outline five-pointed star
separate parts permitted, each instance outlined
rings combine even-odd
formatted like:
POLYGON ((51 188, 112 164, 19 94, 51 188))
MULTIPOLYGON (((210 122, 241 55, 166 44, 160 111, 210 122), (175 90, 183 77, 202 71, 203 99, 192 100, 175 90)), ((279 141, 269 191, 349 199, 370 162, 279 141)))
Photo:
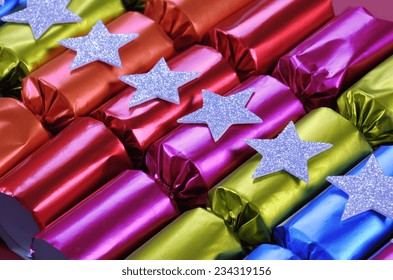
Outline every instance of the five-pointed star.
POLYGON ((179 119, 178 123, 192 123, 201 124, 199 123, 207 124, 213 137, 214 141, 218 141, 220 137, 224 134, 229 127, 236 124, 242 124, 261 123, 262 119, 250 111, 245 107, 254 91, 253 89, 248 89, 235 94, 227 96, 221 96, 212 92, 205 90, 202 91, 203 101, 203 107, 196 111, 179 119))
POLYGON ((365 166, 362 170, 359 175, 334 176, 330 176, 325 179, 331 183, 346 192, 349 196, 342 218, 344 220, 368 210, 373 210, 393 220, 393 176, 386 176, 381 168, 374 155, 371 155, 365 166))
POLYGON ((121 68, 122 66, 118 50, 121 47, 125 45, 139 36, 139 34, 114 34, 110 33, 102 21, 100 20, 93 27, 87 36, 77 37, 59 41, 60 44, 77 52, 76 56, 71 67, 71 70, 81 67, 94 61, 99 61, 121 68))
POLYGON ((179 104, 180 102, 180 98, 178 92, 178 87, 188 83, 198 77, 201 73, 193 72, 175 72, 171 71, 166 63, 164 58, 161 58, 153 68, 147 73, 122 76, 119 79, 137 89, 134 93, 130 102, 129 103, 129 107, 135 106, 153 99, 158 98, 172 103, 179 104))
POLYGON ((52 25, 64 23, 71 23, 78 22, 82 21, 82 18, 67 9, 70 0, 29 0, 25 9, 3 17, 1 19, 6 22, 27 23, 30 25, 35 39, 40 38, 52 25))
POLYGON ((332 144, 325 143, 304 141, 300 139, 293 122, 291 121, 283 131, 274 139, 265 140, 255 139, 245 139, 246 143, 260 153, 263 157, 256 170, 253 175, 253 178, 257 178, 283 170, 304 181, 309 184, 308 167, 307 160, 332 147, 332 144))

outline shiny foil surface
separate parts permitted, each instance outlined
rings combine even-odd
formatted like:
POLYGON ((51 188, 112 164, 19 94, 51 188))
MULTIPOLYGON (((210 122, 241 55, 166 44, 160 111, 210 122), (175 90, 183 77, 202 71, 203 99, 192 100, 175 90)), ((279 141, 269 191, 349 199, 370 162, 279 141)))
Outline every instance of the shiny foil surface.
POLYGON ((168 62, 168 66, 172 71, 181 72, 198 72, 202 74, 199 77, 183 86, 179 87, 180 104, 176 104, 157 99, 129 108, 128 104, 132 97, 135 91, 135 87, 130 87, 124 90, 94 112, 91 116, 105 123, 112 131, 124 144, 136 168, 141 168, 144 164, 144 157, 147 150, 153 143, 181 124, 176 121, 181 117, 196 110, 202 106, 202 89, 209 90, 219 94, 224 94, 239 84, 239 81, 236 74, 220 54, 211 48, 195 45, 175 57, 168 62))
POLYGON ((158 185, 147 175, 139 171, 127 170, 73 208, 37 235, 33 243, 34 259, 46 259, 50 255, 40 246, 40 242, 45 242, 53 246, 53 250, 58 250, 69 259, 79 260, 116 259, 123 259, 133 251, 175 218, 179 214, 169 197, 165 195, 158 185))
MULTIPOLYGON (((130 166, 130 161, 121 142, 101 123, 91 118, 79 118, 58 135, 42 146, 10 172, 0 179, 0 192, 17 199, 25 208, 31 212, 39 228, 43 229, 70 208, 130 166)), ((15 226, 24 226, 15 221, 15 226)), ((3 211, 0 204, 0 211, 3 211)))
POLYGON ((121 0, 106 1, 98 0, 72 0, 67 8, 84 19, 79 23, 57 25, 53 26, 38 40, 34 39, 30 26, 26 24, 7 23, 0 27, 0 96, 12 96, 20 98, 20 94, 22 79, 27 75, 45 64, 65 51, 66 49, 58 44, 58 40, 66 39, 67 38, 87 34, 95 23, 100 19, 107 23, 125 12, 123 5, 121 0))
POLYGON ((205 43, 220 51, 223 55, 237 71, 242 80, 253 75, 271 73, 276 65, 279 58, 289 51, 324 24, 334 16, 331 0, 282 0, 278 1, 272 0, 265 1, 255 0, 227 18, 211 29, 205 39, 205 43))
POLYGON ((164 30, 174 41, 176 49, 182 49, 201 41, 203 37, 210 29, 223 20, 253 0, 197 0, 148 0, 145 9, 145 14, 161 25, 164 30))
MULTIPOLYGON (((18 4, 18 0, 5 0, 3 6, 0 6, 0 17, 7 15, 12 12, 12 11, 18 4)), ((0 25, 3 24, 3 23, 0 18, 0 25)))
POLYGON ((186 212, 166 227, 129 256, 127 260, 216 260, 237 259, 245 255, 236 237, 230 229, 225 225, 224 221, 212 213, 202 208, 197 208, 186 212))
POLYGON ((0 177, 6 173, 50 139, 51 135, 47 132, 39 121, 21 102, 11 98, 2 98, 0 101, 0 134, 2 138, 0 142, 0 177))
POLYGON ((366 75, 354 85, 340 96, 337 101, 339 113, 348 119, 364 134, 367 139, 373 146, 377 146, 393 142, 393 57, 393 55, 366 75))
POLYGON ((22 260, 22 258, 17 255, 9 249, 8 249, 4 243, 0 240, 0 260, 22 260))
POLYGON ((260 76, 249 79, 225 95, 230 95, 253 87, 254 93, 245 107, 262 119, 264 123, 236 125, 231 126, 219 140, 215 143, 208 127, 202 124, 183 124, 161 139, 153 144, 146 155, 146 164, 150 173, 168 192, 177 202, 181 209, 189 209, 206 204, 207 191, 255 153, 253 149, 245 143, 244 138, 273 138, 291 121, 298 121, 305 113, 303 107, 297 98, 290 92, 288 88, 270 76, 260 76))
MULTIPOLYGON (((335 186, 331 186, 324 192, 312 201, 282 225, 276 228, 274 235, 277 242, 281 245, 291 250, 300 257, 304 259, 364 259, 368 257, 390 238, 393 237, 393 220, 375 212, 370 210, 341 222, 341 218, 348 200, 348 196, 346 193, 335 186)), ((384 146, 373 152, 386 176, 393 176, 393 165, 392 161, 393 153, 393 146, 384 146)), ((350 175, 358 175, 369 159, 365 159, 347 174, 350 175)))
POLYGON ((127 10, 138 11, 143 12, 147 0, 122 0, 124 6, 127 10))
POLYGON ((75 51, 68 50, 31 74, 24 80, 22 93, 23 101, 33 112, 39 116, 45 127, 55 133, 62 129, 79 116, 87 115, 128 86, 120 80, 119 76, 135 73, 147 72, 162 57, 171 57, 174 51, 172 42, 155 22, 139 13, 135 12, 128 12, 107 25, 110 32, 120 34, 126 34, 139 33, 139 37, 118 50, 122 61, 122 69, 97 61, 84 66, 71 72, 70 67, 75 57, 75 51))
POLYGON ((326 108, 320 108, 310 113, 295 125, 300 138, 304 141, 322 142, 333 144, 333 147, 320 154, 308 160, 308 171, 310 183, 308 184, 284 171, 280 171, 254 180, 252 175, 263 157, 259 154, 255 155, 209 192, 209 199, 208 206, 213 212, 222 217, 237 235, 244 245, 253 247, 262 243, 272 242, 272 234, 275 227, 294 213, 301 207, 327 187, 329 183, 325 180, 326 176, 343 174, 373 151, 362 134, 347 120, 333 110, 326 108))
POLYGON ((287 249, 276 245, 268 244, 262 244, 252 251, 245 259, 246 260, 299 260, 299 256, 298 258, 294 253, 287 249))
POLYGON ((288 85, 291 89, 302 101, 307 111, 320 107, 327 107, 336 108, 336 97, 353 84, 369 71, 391 55, 393 50, 393 22, 375 18, 363 8, 359 7, 348 10, 331 21, 309 37, 280 59, 274 71, 273 75, 288 85))
POLYGON ((393 240, 392 240, 389 242, 381 249, 375 254, 371 257, 371 259, 376 260, 393 260, 393 240))

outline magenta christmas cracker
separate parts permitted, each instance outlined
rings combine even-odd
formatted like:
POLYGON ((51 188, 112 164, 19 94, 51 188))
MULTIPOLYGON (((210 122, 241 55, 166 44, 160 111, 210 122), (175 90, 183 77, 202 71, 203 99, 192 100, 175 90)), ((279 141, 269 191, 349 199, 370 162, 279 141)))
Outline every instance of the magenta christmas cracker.
POLYGON ((72 259, 76 260, 99 259, 123 259, 180 214, 175 205, 171 200, 149 176, 140 171, 127 170, 111 181, 70 210, 34 237, 32 248, 34 252, 33 259, 72 259))
POLYGON ((288 88, 275 79, 268 76, 261 76, 249 79, 221 98, 213 93, 205 92, 209 100, 204 99, 204 108, 203 108, 179 120, 191 123, 182 125, 152 145, 146 156, 146 164, 150 174, 162 185, 169 195, 174 197, 181 209, 193 208, 206 203, 207 191, 237 167, 255 153, 244 141, 245 138, 259 137, 264 138, 271 138, 277 135, 289 121, 298 121, 305 113, 303 107, 297 98, 290 92, 288 88), (246 124, 230 125, 223 120, 236 121, 247 115, 258 123, 252 124, 246 124), (225 103, 237 102, 235 98, 241 98, 243 105, 234 109, 233 103, 226 109, 225 103), (209 128, 204 124, 198 124, 200 117, 202 122, 210 123, 209 128), (217 113, 216 107, 220 107, 225 110, 217 113), (229 115, 222 115, 229 112, 229 115))
POLYGON ((393 22, 378 19, 374 17, 362 7, 346 11, 332 20, 280 59, 272 75, 287 84, 291 89, 301 100, 307 111, 321 106, 336 108, 335 100, 341 93, 390 55, 393 50, 393 22))
MULTIPOLYGON (((177 121, 181 116, 188 114, 202 106, 202 89, 208 90, 222 95, 236 86, 240 83, 235 72, 220 54, 211 48, 195 45, 184 51, 168 61, 167 66, 170 70, 161 75, 164 79, 158 79, 152 69, 144 75, 138 85, 128 87, 95 111, 91 116, 105 123, 119 138, 125 146, 136 169, 144 166, 146 152, 152 144, 180 125, 177 121), (168 84, 176 75, 185 76, 193 73, 197 74, 189 81, 185 80, 183 85, 176 85, 168 88, 168 84), (135 101, 141 96, 144 90, 148 98, 155 98, 136 105, 135 101), (166 100, 169 90, 174 91, 173 96, 178 97, 178 100, 166 100), (148 82, 148 74, 152 79, 148 82)), ((131 75, 132 80, 138 79, 141 75, 131 75)))

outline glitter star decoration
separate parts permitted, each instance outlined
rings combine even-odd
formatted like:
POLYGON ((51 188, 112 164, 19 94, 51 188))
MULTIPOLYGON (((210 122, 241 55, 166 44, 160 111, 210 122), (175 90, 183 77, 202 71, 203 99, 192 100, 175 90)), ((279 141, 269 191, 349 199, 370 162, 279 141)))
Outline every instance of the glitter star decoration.
POLYGON ((291 121, 281 133, 274 139, 245 139, 245 142, 263 156, 262 159, 253 175, 254 179, 283 170, 304 181, 304 182, 309 183, 308 167, 307 161, 311 158, 325 151, 333 146, 332 144, 326 143, 304 141, 300 139, 293 122, 291 121))
POLYGON ((73 70, 95 61, 99 61, 121 68, 122 66, 118 49, 135 39, 140 35, 138 34, 116 34, 110 33, 102 21, 100 19, 93 27, 87 36, 72 38, 60 41, 58 42, 62 45, 77 52, 76 56, 71 66, 71 70, 73 70))
POLYGON ((253 89, 249 89, 227 96, 221 96, 207 90, 202 90, 203 102, 203 107, 196 111, 179 119, 178 122, 181 123, 207 124, 213 137, 214 141, 218 141, 230 126, 237 124, 246 124, 261 123, 262 119, 250 111, 245 107, 254 91, 253 89))
POLYGON ((193 72, 175 72, 170 70, 164 58, 162 58, 157 63, 148 73, 122 76, 119 79, 137 89, 134 93, 130 102, 129 103, 129 107, 133 107, 153 99, 158 98, 172 103, 179 104, 180 100, 178 89, 180 86, 184 85, 198 77, 201 73, 193 72))
POLYGON ((82 18, 67 9, 67 7, 69 4, 70 0, 28 0, 26 8, 22 10, 6 16, 2 16, 1 20, 6 22, 25 23, 30 25, 35 39, 39 39, 52 25, 66 23, 73 23, 82 21, 82 18))
POLYGON ((377 160, 374 155, 371 155, 365 166, 362 170, 359 175, 330 176, 325 179, 344 191, 349 197, 341 220, 345 220, 368 210, 373 210, 393 220, 393 177, 385 175, 377 160))
POLYGON ((0 6, 3 6, 4 5, 4 1, 6 0, 0 0, 0 6))

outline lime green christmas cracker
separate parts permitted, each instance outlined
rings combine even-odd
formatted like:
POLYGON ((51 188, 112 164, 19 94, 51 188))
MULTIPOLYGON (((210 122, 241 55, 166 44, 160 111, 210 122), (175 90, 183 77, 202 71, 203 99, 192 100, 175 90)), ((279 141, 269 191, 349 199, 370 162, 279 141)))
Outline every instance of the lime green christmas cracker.
POLYGON ((186 212, 162 230, 128 257, 129 260, 203 260, 226 259, 236 259, 244 257, 244 253, 238 240, 230 228, 226 226, 223 220, 205 209, 197 208, 186 212))
POLYGON ((393 143, 393 55, 366 75, 349 89, 340 96, 338 100, 338 107, 340 114, 352 122, 365 136, 372 146, 378 146, 384 144, 393 143))
MULTIPOLYGON (((262 161, 262 157, 259 153, 246 162, 209 192, 208 206, 211 211, 224 219, 226 223, 236 234, 243 245, 251 248, 258 244, 271 242, 272 230, 295 212, 329 185, 325 178, 331 175, 343 174, 367 155, 373 151, 362 134, 347 120, 333 110, 326 108, 321 108, 313 111, 297 123, 295 131, 298 135, 299 141, 311 142, 311 151, 315 145, 317 149, 310 153, 305 164, 306 169, 299 168, 299 163, 292 161, 287 162, 290 168, 268 174, 264 170, 264 162, 268 169, 274 169, 281 161, 274 159, 269 162, 269 158, 274 157, 268 147, 265 154, 265 162, 262 161), (252 178, 259 172, 260 177, 252 178), (292 170, 303 171, 298 174, 292 170), (301 176, 305 171, 307 176, 301 176)), ((294 156, 301 151, 296 147, 292 147, 294 156)), ((295 144, 289 142, 290 146, 295 144)))

